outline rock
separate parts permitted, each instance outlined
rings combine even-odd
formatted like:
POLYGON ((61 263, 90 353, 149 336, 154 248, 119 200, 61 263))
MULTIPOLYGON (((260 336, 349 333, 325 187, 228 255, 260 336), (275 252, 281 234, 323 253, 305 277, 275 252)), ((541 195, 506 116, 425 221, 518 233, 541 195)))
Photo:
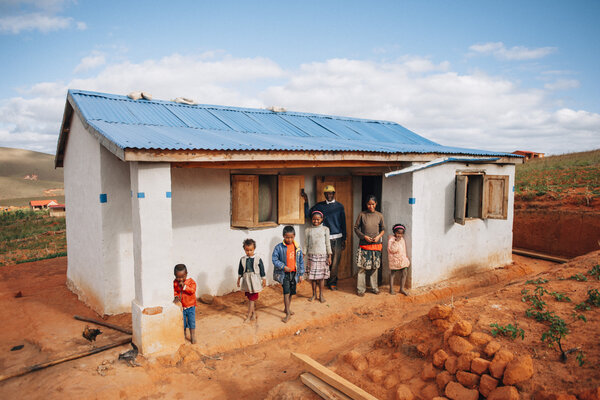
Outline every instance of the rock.
POLYGON ((479 396, 479 392, 476 390, 468 389, 463 386, 459 383, 455 382, 449 382, 446 387, 445 392, 446 397, 453 400, 478 400, 479 396))
POLYGON ((436 384, 428 384, 421 390, 420 395, 422 395, 419 397, 425 400, 431 400, 434 398, 439 396, 439 393, 438 388, 436 384))
POLYGON ((456 356, 449 356, 445 363, 445 368, 449 373, 454 374, 455 374, 458 368, 457 365, 457 360, 458 360, 456 356))
POLYGON ((593 389, 590 389, 579 392, 577 396, 580 400, 600 400, 600 386, 597 387, 593 389))
POLYGON ((367 374, 371 381, 375 383, 379 383, 383 381, 385 377, 385 375, 382 370, 376 369, 371 369, 373 370, 369 370, 367 374))
POLYGON ((344 361, 352 366, 355 370, 360 371, 365 371, 368 367, 368 363, 366 357, 354 350, 352 350, 344 355, 344 361))
POLYGON ((415 368, 410 368, 406 365, 402 365, 398 368, 397 375, 400 381, 404 382, 409 380, 415 376, 416 372, 417 372, 415 368))
POLYGON ((454 353, 459 355, 468 352, 472 350, 474 346, 464 338, 459 336, 453 335, 448 339, 448 343, 451 349, 454 353))
POLYGON ((490 375, 495 378, 500 379, 504 373, 506 367, 509 361, 510 361, 515 357, 512 353, 506 350, 499 350, 495 355, 492 361, 489 366, 490 375))
POLYGON ((485 397, 489 397, 488 396, 497 386, 499 382, 498 380, 494 378, 487 374, 483 374, 480 379, 479 390, 481 394, 485 397))
POLYGON ((486 345, 491 341, 493 340, 492 336, 489 335, 485 333, 479 332, 472 332, 469 337, 469 341, 476 346, 481 346, 486 345))
POLYGON ((420 391, 426 384, 421 378, 417 377, 415 377, 408 382, 408 384, 410 388, 413 393, 419 393, 420 391))
POLYGON ((533 361, 530 355, 525 355, 520 357, 515 358, 508 362, 505 369, 504 374, 503 384, 509 386, 507 385, 512 385, 526 381, 533 376, 533 361))
POLYGON ((449 382, 454 381, 454 376, 447 371, 443 371, 437 375, 436 379, 436 383, 438 387, 443 392, 446 386, 449 382))
POLYGON ((470 389, 476 389, 479 384, 480 379, 479 375, 474 374, 469 372, 461 371, 456 372, 456 377, 459 383, 466 387, 470 389))
POLYGON ((446 360, 447 360, 449 356, 444 350, 441 349, 434 353, 432 362, 434 363, 432 364, 439 368, 443 368, 446 360))
POLYGON ((425 381, 435 379, 439 371, 437 371, 435 367, 431 363, 427 363, 424 368, 421 374, 421 378, 425 381))
POLYGON ((472 331, 472 324, 467 321, 461 320, 457 322, 456 322, 453 328, 453 333, 456 335, 465 337, 470 335, 472 331))
POLYGON ((432 321, 432 325, 437 328, 438 331, 440 332, 448 330, 452 325, 452 323, 446 319, 437 319, 432 321))
POLYGON ((202 303, 210 305, 211 304, 214 302, 214 296, 207 294, 203 294, 197 299, 202 303))
POLYGON ((490 361, 480 358, 474 358, 471 363, 471 372, 481 375, 487 371, 489 367, 490 363, 490 361))
POLYGON ((399 400, 413 400, 414 396, 411 390, 407 385, 403 384, 399 385, 396 391, 396 399, 399 400))
POLYGON ((501 347, 500 343, 496 341, 490 341, 486 346, 484 350, 484 352, 488 357, 492 357, 501 347))
POLYGON ((390 389, 397 385, 399 382, 398 377, 394 375, 389 375, 387 376, 386 376, 383 382, 383 384, 384 388, 389 390, 390 389))
POLYGON ((452 313, 452 308, 448 306, 442 305, 437 305, 432 308, 428 311, 428 316, 430 320, 443 319, 448 318, 452 313))
POLYGON ((495 389, 491 391, 487 398, 489 400, 519 400, 519 394, 517 390, 514 386, 502 386, 495 389))
POLYGON ((420 357, 424 358, 428 356, 430 351, 429 346, 423 343, 422 343, 418 345, 417 346, 417 351, 420 356, 420 357))
POLYGON ((479 357, 479 353, 473 352, 468 352, 459 356, 457 360, 457 368, 458 370, 469 371, 471 370, 471 366, 472 360, 479 357))

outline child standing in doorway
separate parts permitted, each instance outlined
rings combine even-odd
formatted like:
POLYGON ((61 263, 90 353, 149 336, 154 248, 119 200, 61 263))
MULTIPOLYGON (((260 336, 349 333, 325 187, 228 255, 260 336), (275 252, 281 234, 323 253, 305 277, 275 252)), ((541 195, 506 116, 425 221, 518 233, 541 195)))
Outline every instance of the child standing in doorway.
POLYGON ((259 293, 266 284, 264 264, 260 257, 255 257, 256 242, 249 238, 243 241, 243 248, 246 255, 241 257, 238 268, 238 276, 237 285, 245 294, 249 301, 248 306, 248 313, 245 322, 257 319, 255 308, 255 301, 258 300, 259 293))
POLYGON ((295 240, 295 231, 293 226, 288 225, 283 228, 283 241, 275 246, 272 255, 272 261, 274 265, 273 278, 282 285, 284 301, 284 313, 286 314, 282 321, 286 324, 294 313, 291 309, 291 304, 292 296, 296 294, 296 285, 302 281, 302 277, 304 273, 304 263, 301 248, 295 240))
POLYGON ((325 302, 323 291, 325 279, 329 278, 330 274, 329 265, 331 265, 332 255, 332 251, 330 241, 330 232, 328 227, 322 225, 323 219, 323 213, 315 209, 311 214, 311 218, 312 226, 305 229, 305 247, 307 263, 308 279, 311 283, 312 289, 312 296, 307 300, 312 301, 316 298, 317 286, 319 287, 319 294, 318 298, 321 303, 325 302))
POLYGON ((175 278, 173 282, 174 286, 174 303, 180 305, 183 309, 184 331, 184 337, 186 328, 190 330, 190 340, 192 344, 196 344, 195 335, 195 326, 196 286, 196 282, 191 278, 187 278, 187 269, 185 264, 177 264, 174 268, 174 272, 175 278))
POLYGON ((400 285, 399 292, 407 296, 409 295, 404 289, 408 273, 408 268, 410 264, 410 261, 407 256, 405 241, 403 237, 406 227, 402 224, 397 224, 393 226, 393 235, 390 235, 388 241, 388 255, 390 271, 390 294, 395 294, 394 289, 394 277, 399 274, 400 280, 400 285))

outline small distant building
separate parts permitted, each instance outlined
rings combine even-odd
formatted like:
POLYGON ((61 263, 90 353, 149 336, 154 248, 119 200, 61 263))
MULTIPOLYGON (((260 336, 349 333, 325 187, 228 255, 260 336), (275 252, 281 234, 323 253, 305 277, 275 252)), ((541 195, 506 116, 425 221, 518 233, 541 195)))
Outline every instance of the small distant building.
POLYGON ((531 151, 524 151, 518 150, 511 153, 516 155, 520 155, 524 157, 524 161, 527 161, 533 159, 542 158, 544 157, 544 153, 540 153, 531 151))
POLYGON ((48 206, 58 205, 59 203, 55 200, 33 200, 29 202, 30 209, 35 210, 47 209, 50 207, 48 206))
POLYGON ((66 215, 66 208, 65 204, 56 204, 54 205, 49 205, 48 207, 50 216, 55 217, 65 217, 66 215))

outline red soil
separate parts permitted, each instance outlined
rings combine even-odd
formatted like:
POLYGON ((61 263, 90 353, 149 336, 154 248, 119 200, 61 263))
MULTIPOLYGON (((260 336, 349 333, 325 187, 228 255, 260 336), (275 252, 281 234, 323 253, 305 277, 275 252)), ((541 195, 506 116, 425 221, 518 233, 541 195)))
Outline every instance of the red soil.
MULTIPOLYGON (((478 330, 486 331, 490 321, 508 323, 523 315, 519 292, 525 279, 542 273, 555 276, 585 269, 591 257, 600 258, 597 252, 584 261, 562 266, 548 262, 515 256, 515 263, 508 267, 441 284, 436 287, 413 292, 413 297, 393 296, 384 293, 360 298, 352 293, 353 280, 343 281, 339 292, 327 292, 327 304, 307 303, 311 288, 303 283, 294 302, 296 314, 288 325, 280 322, 281 295, 278 287, 267 288, 258 300, 259 323, 247 325, 241 323, 246 307, 240 292, 216 298, 215 304, 198 306, 197 318, 199 346, 185 345, 173 356, 151 359, 137 358, 142 367, 133 368, 116 360, 119 353, 128 350, 125 346, 8 380, 0 383, 0 398, 149 399, 153 398, 198 399, 248 398, 253 399, 272 398, 317 399, 315 395, 296 381, 302 368, 289 358, 291 351, 307 354, 367 389, 373 389, 371 380, 349 370, 340 356, 354 348, 368 355, 369 362, 384 364, 398 350, 388 346, 393 328, 410 329, 415 334, 432 330, 421 317, 435 304, 455 302, 457 315, 470 320, 478 330)), ((113 342, 127 336, 104 327, 96 343, 91 345, 80 336, 85 324, 71 318, 74 314, 100 318, 65 287, 66 259, 60 258, 33 263, 4 267, 0 271, 0 317, 3 322, 0 339, 4 351, 0 355, 0 369, 6 374, 23 367, 113 342), (12 346, 25 344, 23 350, 11 351, 12 346), (21 290, 23 297, 14 297, 21 290)), ((574 368, 572 356, 566 365, 553 364, 557 354, 539 343, 539 329, 534 322, 523 322, 526 332, 525 341, 506 342, 507 347, 516 351, 531 351, 534 355, 537 383, 563 388, 573 384, 574 376, 579 382, 598 383, 598 378, 591 366, 599 361, 597 335, 599 316, 597 310, 588 312, 588 325, 577 327, 567 340, 569 344, 582 346, 585 351, 588 365, 574 368), (546 365, 551 373, 541 372, 546 365)), ((591 282, 551 281, 552 290, 570 291, 574 302, 578 302, 591 282)), ((108 322, 124 326, 130 326, 130 314, 107 317, 108 322)), ((421 359, 406 358, 416 368, 425 362, 421 359)), ((375 386, 374 393, 386 398, 387 393, 375 386)))

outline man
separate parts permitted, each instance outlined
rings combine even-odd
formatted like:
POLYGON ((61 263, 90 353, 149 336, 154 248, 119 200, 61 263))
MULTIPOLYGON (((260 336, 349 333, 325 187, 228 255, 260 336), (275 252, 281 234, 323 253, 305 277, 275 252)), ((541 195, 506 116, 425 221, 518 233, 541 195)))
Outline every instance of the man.
POLYGON ((331 184, 324 187, 324 193, 326 200, 319 202, 309 209, 309 204, 307 195, 303 191, 301 194, 305 202, 305 217, 309 218, 313 211, 317 210, 323 213, 324 217, 323 225, 328 227, 330 231, 330 237, 332 253, 332 261, 330 267, 330 276, 326 283, 330 290, 337 290, 338 268, 342 252, 346 246, 346 217, 343 205, 335 200, 335 188, 331 184))

